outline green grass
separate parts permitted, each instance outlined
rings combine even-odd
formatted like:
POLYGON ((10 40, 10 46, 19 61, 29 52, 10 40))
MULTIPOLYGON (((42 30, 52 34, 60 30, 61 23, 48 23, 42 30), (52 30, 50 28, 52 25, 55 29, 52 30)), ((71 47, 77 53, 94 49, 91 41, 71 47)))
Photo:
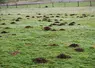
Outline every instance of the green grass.
MULTIPOLYGON (((53 3, 53 6, 52 3, 40 4, 36 4, 32 5, 34 4, 30 5, 22 5, 16 6, 19 8, 45 8, 45 6, 48 6, 49 8, 56 7, 78 7, 78 3, 76 2, 64 2, 60 3, 53 3)), ((79 2, 79 7, 89 7, 90 5, 90 3, 88 2, 79 2)), ((9 6, 8 8, 15 8, 17 7, 15 6, 9 6)), ((93 2, 91 3, 93 7, 95 6, 95 2, 93 2)), ((0 8, 4 9, 2 8, 7 8, 7 7, 8 6, 3 6, 0 8)))
POLYGON ((90 49, 91 46, 95 46, 95 7, 74 7, 56 8, 32 8, 28 7, 30 8, 12 8, 4 9, 6 8, 0 9, 0 14, 4 14, 5 15, 0 15, 0 24, 2 23, 6 23, 6 25, 0 25, 0 36, 3 36, 1 37, 0 38, 0 68, 94 68, 95 66, 95 47, 94 49, 90 49), (69 25, 63 26, 53 26, 52 28, 59 30, 61 28, 65 29, 67 31, 45 31, 41 28, 44 26, 47 26, 52 23, 54 22, 54 18, 55 19, 62 19, 64 20, 59 22, 67 22, 69 23, 74 21, 76 24, 80 24, 82 25, 67 26, 69 25), (43 15, 50 16, 49 14, 53 14, 55 16, 59 13, 61 14, 60 18, 55 18, 57 17, 51 18, 53 21, 53 22, 39 21, 38 20, 43 18, 30 18, 33 16, 38 16, 37 13, 41 13, 42 17, 43 15), (80 47, 84 49, 85 51, 81 53, 74 51, 74 48, 69 48, 68 46, 73 43, 76 43, 80 45, 80 47), (48 61, 48 63, 42 64, 38 64, 33 62, 32 59, 36 58, 38 57, 43 57, 47 59, 48 61), (73 58, 67 59, 59 59, 55 57, 61 53, 64 53, 71 56, 73 58), (71 17, 72 16, 66 16, 63 14, 67 13, 68 15, 74 13, 74 14, 78 14, 77 16, 82 16, 80 15, 84 14, 88 15, 88 17, 82 18, 76 18, 76 16, 71 17), (10 24, 11 21, 12 23, 12 19, 15 19, 19 17, 20 17, 24 18, 18 22, 15 22, 18 24, 10 24), (20 53, 15 56, 13 56, 9 53, 11 53, 18 50, 20 53), (60 45, 58 46, 53 47, 51 46, 47 46, 50 44, 55 44, 53 43, 60 45), (24 27, 29 25, 34 27, 33 28, 25 29, 24 27), (1 34, 2 31, 7 31, 10 33, 5 34, 1 34), (32 16, 29 18, 31 19, 26 19, 26 15, 32 16), (12 29, 3 29, 6 27, 10 27, 12 29), (29 46, 26 45, 26 43, 29 43, 29 46), (13 34, 16 34, 16 36, 11 35, 13 34), (61 18, 62 16, 67 18, 61 18), (13 15, 8 15, 9 13, 13 15), (19 13, 22 15, 17 15, 19 13), (94 15, 94 17, 90 17, 93 15, 94 15), (2 20, 2 19, 6 19, 7 20, 2 20))

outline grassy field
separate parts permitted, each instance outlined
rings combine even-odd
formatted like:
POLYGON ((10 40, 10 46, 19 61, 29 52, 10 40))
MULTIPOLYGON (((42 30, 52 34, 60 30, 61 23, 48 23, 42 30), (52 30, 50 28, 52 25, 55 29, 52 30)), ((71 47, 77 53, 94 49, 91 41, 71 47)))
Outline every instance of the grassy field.
MULTIPOLYGON (((52 3, 54 4, 50 3, 41 4, 37 4, 23 5, 18 5, 17 8, 45 8, 45 6, 48 6, 49 8, 56 7, 88 7, 92 6, 93 8, 95 6, 95 2, 91 2, 91 5, 90 4, 90 2, 79 2, 79 6, 78 6, 78 2, 61 2, 59 3, 52 3)), ((15 4, 14 6, 8 6, 8 8, 16 8, 15 4)), ((1 8, 7 8, 7 6, 1 6, 1 8)))
MULTIPOLYGON (((27 8, 11 8, 5 9, 7 8, 0 9, 0 68, 94 68, 95 66, 95 24, 95 7, 67 7, 61 8, 63 7, 57 8, 59 7, 51 8, 33 8, 29 7, 27 8), (42 63, 34 62, 33 60, 36 58, 40 58, 40 57, 44 58, 48 61, 45 63, 46 62, 42 63), (62 57, 58 58, 58 56, 61 54, 65 54, 71 57, 72 58, 66 58, 62 57), (71 44, 76 44, 80 46, 78 47, 70 47, 71 44), (46 27, 50 28, 47 30, 44 28, 46 27), (75 50, 79 48, 81 49, 79 50, 75 50), (72 23, 73 21, 73 25, 72 23)), ((41 60, 38 61, 41 62, 41 60)))

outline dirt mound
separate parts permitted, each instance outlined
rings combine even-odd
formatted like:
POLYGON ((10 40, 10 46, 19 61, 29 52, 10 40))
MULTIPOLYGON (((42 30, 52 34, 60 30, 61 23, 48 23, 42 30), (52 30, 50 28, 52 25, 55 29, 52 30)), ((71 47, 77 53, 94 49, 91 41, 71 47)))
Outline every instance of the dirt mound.
POLYGON ((64 59, 65 59, 71 58, 71 56, 63 54, 61 54, 57 56, 57 58, 64 59))
POLYGON ((73 44, 69 45, 69 47, 79 47, 79 45, 77 44, 73 44))
POLYGON ((76 48, 75 51, 80 52, 84 52, 84 49, 82 48, 76 48))
POLYGON ((51 30, 51 28, 47 26, 45 27, 44 28, 45 31, 51 30))
POLYGON ((49 44, 49 46, 60 46, 57 44, 49 44))
POLYGON ((32 60, 34 61, 32 62, 39 63, 47 63, 48 61, 44 58, 36 58, 32 60))
POLYGON ((5 33, 9 33, 5 31, 0 32, 3 34, 5 33))
POLYGON ((25 26, 25 28, 34 28, 31 26, 25 26))
POLYGON ((9 24, 16 24, 16 22, 12 22, 9 24))

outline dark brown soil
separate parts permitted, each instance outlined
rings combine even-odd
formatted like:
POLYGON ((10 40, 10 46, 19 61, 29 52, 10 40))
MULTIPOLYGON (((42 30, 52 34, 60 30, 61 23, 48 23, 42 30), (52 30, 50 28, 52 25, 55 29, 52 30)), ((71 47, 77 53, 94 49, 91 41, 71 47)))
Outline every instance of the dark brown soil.
POLYGON ((49 46, 60 46, 57 44, 49 44, 49 46))
POLYGON ((53 22, 56 23, 61 23, 59 21, 55 21, 57 22, 53 22))
POLYGON ((17 24, 15 22, 11 22, 10 24, 17 24))
POLYGON ((51 31, 58 31, 55 29, 51 29, 51 31))
POLYGON ((26 17, 30 17, 28 14, 26 17))
POLYGON ((1 25, 6 25, 6 23, 1 23, 1 25))
POLYGON ((49 31, 47 30, 51 30, 51 28, 47 26, 48 27, 44 27, 44 30, 49 31))
POLYGON ((79 47, 79 45, 77 44, 73 44, 69 45, 69 47, 79 47))
POLYGON ((17 34, 12 34, 14 36, 17 34))
POLYGON ((25 26, 25 28, 32 28, 32 26, 25 26))
POLYGON ((60 31, 65 31, 65 29, 60 29, 60 31))
POLYGON ((48 6, 45 6, 45 8, 48 8, 48 6))
POLYGON ((71 26, 76 24, 74 23, 76 22, 72 22, 68 24, 71 26))
POLYGON ((76 48, 75 51, 80 52, 84 52, 84 49, 82 48, 76 48))
POLYGON ((35 16, 32 16, 32 18, 35 18, 35 16))
POLYGON ((34 61, 32 62, 37 63, 47 63, 48 61, 44 58, 36 58, 32 60, 34 61))
POLYGON ((19 12, 17 15, 21 15, 19 12))
POLYGON ((5 33, 9 33, 5 31, 0 32, 3 34, 5 33))
POLYGON ((12 29, 9 27, 5 27, 5 29, 12 29))
POLYGON ((56 57, 62 59, 67 59, 71 58, 71 56, 63 54, 61 54, 56 57))
POLYGON ((10 13, 7 15, 12 15, 10 13))

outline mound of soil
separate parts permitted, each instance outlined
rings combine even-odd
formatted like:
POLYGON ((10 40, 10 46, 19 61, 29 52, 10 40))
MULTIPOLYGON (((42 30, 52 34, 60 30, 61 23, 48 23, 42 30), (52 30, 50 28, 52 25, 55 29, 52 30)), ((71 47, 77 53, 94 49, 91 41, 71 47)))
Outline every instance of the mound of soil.
POLYGON ((65 31, 65 29, 60 29, 60 31, 65 31))
POLYGON ((17 34, 12 34, 14 36, 17 34))
POLYGON ((60 23, 59 26, 65 25, 65 23, 60 23))
POLYGON ((30 17, 28 14, 26 17, 30 17))
POLYGON ((45 6, 45 8, 48 8, 48 6, 45 6))
POLYGON ((5 29, 10 29, 10 27, 5 27, 5 29))
POLYGON ((47 26, 45 27, 44 28, 45 31, 51 30, 51 28, 47 26))
POLYGON ((5 31, 0 32, 3 34, 5 33, 9 33, 5 31))
POLYGON ((84 52, 84 49, 82 48, 76 48, 75 51, 80 52, 84 52))
POLYGON ((58 31, 55 29, 51 29, 51 31, 58 31))
POLYGON ((71 56, 63 54, 61 54, 57 56, 57 58, 64 59, 65 59, 71 58, 71 56))
POLYGON ((10 13, 7 15, 12 15, 10 13))
POLYGON ((20 19, 16 19, 15 21, 20 21, 20 19))
POLYGON ((34 28, 31 26, 25 26, 25 28, 34 28))
POLYGON ((56 17, 59 18, 57 17, 61 17, 57 15, 56 17))
POLYGON ((6 25, 6 23, 1 23, 1 25, 6 25))
POLYGON ((44 58, 36 58, 32 60, 34 61, 32 62, 39 63, 47 63, 48 61, 44 58))
POLYGON ((46 20, 49 22, 52 22, 52 20, 50 19, 46 20))
POLYGON ((17 15, 21 15, 19 12, 17 15))
POLYGON ((20 17, 16 18, 19 19, 23 19, 20 17))
POLYGON ((56 23, 61 23, 59 21, 55 21, 57 22, 53 22, 56 23))
POLYGON ((11 22, 10 24, 17 24, 15 22, 11 22))
POLYGON ((76 22, 72 22, 68 24, 71 26, 76 24, 74 23, 76 22))
POLYGON ((32 18, 35 18, 35 16, 32 16, 32 18))
POLYGON ((69 47, 79 47, 79 45, 77 44, 73 44, 69 45, 69 47))
POLYGON ((60 46, 57 44, 49 44, 49 46, 60 46))

